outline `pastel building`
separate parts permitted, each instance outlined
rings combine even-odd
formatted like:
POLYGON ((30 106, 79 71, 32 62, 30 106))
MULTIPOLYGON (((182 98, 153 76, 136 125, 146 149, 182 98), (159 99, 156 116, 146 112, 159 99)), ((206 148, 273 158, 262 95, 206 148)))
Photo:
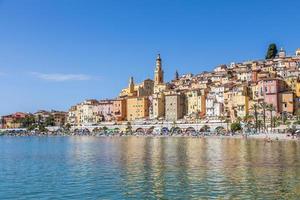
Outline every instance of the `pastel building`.
POLYGON ((149 117, 149 98, 147 97, 131 97, 127 99, 127 109, 126 107, 127 113, 126 117, 128 121, 133 121, 139 119, 144 119, 149 117))
POLYGON ((164 118, 165 116, 165 97, 164 93, 154 93, 152 96, 152 100, 151 115, 151 119, 155 119, 164 118))
POLYGON ((154 87, 154 83, 153 80, 149 79, 144 80, 141 84, 136 84, 135 85, 134 80, 132 76, 129 80, 129 83, 128 88, 123 89, 120 93, 119 96, 120 98, 133 97, 138 97, 149 96, 153 94, 154 87))
POLYGON ((113 108, 112 108, 114 119, 117 121, 124 121, 126 120, 127 108, 127 103, 126 99, 115 99, 117 100, 113 100, 113 108))
POLYGON ((293 115, 294 109, 294 93, 292 92, 286 91, 288 92, 283 92, 279 94, 280 109, 279 110, 280 113, 286 113, 290 115, 293 115))
POLYGON ((28 116, 28 114, 27 113, 17 112, 9 115, 3 116, 2 115, 1 122, 2 127, 0 127, 6 129, 13 128, 22 128, 23 124, 19 121, 22 119, 28 116))
POLYGON ((246 116, 249 112, 249 99, 247 87, 246 85, 237 85, 231 88, 229 100, 230 114, 231 119, 235 120, 237 117, 242 118, 246 116))
POLYGON ((97 109, 98 101, 94 99, 89 99, 91 100, 86 100, 83 102, 77 105, 77 110, 76 114, 79 116, 75 117, 78 119, 78 124, 76 125, 89 125, 96 124, 97 122, 97 109))
POLYGON ((205 97, 204 90, 201 90, 197 89, 195 90, 191 90, 186 92, 185 95, 186 103, 186 107, 187 115, 196 114, 199 116, 204 116, 206 111, 205 103, 205 97))
POLYGON ((216 119, 222 116, 224 109, 224 104, 220 102, 218 102, 216 96, 210 95, 208 95, 206 99, 206 117, 210 119, 216 119))
POLYGON ((95 108, 96 120, 97 122, 106 121, 112 121, 113 119, 113 100, 100 100, 95 108))
POLYGON ((272 104, 274 107, 276 112, 280 111, 279 110, 279 93, 284 91, 285 89, 285 84, 283 80, 282 79, 274 78, 270 78, 268 79, 264 79, 259 81, 258 84, 258 100, 266 102, 268 104, 272 104))
POLYGON ((44 110, 40 110, 38 111, 33 114, 36 122, 39 123, 43 123, 47 121, 45 120, 51 116, 51 113, 48 111, 44 110))
POLYGON ((53 117, 54 122, 54 126, 62 126, 66 124, 68 114, 67 112, 59 111, 52 110, 51 112, 51 116, 53 117))
POLYGON ((67 123, 73 126, 79 124, 79 116, 78 112, 77 105, 73 106, 72 105, 68 112, 67 119, 67 123))
POLYGON ((183 94, 179 93, 176 93, 172 94, 167 94, 165 97, 165 119, 168 121, 175 121, 179 119, 182 119, 185 114, 185 99, 183 94))

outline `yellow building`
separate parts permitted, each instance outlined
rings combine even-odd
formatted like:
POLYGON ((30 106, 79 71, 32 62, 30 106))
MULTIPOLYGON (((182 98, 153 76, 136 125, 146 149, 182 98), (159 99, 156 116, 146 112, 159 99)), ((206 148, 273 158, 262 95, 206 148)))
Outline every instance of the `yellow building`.
POLYGON ((189 115, 194 114, 203 115, 201 116, 205 115, 206 106, 205 105, 205 95, 201 93, 201 90, 190 90, 185 93, 186 99, 186 106, 187 114, 189 115))
POLYGON ((238 85, 236 86, 235 86, 231 89, 228 102, 229 104, 229 111, 231 119, 235 119, 238 117, 242 118, 246 116, 249 112, 249 98, 247 88, 245 85, 238 85))
POLYGON ((129 97, 136 97, 151 96, 153 93, 154 88, 154 84, 153 80, 149 79, 144 80, 141 84, 134 84, 134 81, 132 76, 129 81, 129 86, 121 91, 119 95, 120 98, 129 97))
POLYGON ((146 118, 149 117, 149 101, 148 97, 129 97, 127 100, 127 119, 128 121, 132 121, 138 119, 146 118))
POLYGON ((294 111, 294 96, 293 92, 282 92, 284 93, 280 93, 279 97, 280 107, 280 112, 284 112, 289 114, 292 115, 294 111))

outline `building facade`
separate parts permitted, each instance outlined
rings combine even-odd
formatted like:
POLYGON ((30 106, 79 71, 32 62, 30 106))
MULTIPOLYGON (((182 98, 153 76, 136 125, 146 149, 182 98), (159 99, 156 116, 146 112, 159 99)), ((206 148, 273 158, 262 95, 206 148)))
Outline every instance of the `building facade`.
POLYGON ((127 113, 126 117, 128 121, 132 121, 140 119, 145 119, 149 117, 149 98, 147 97, 132 97, 127 99, 127 113))
POLYGON ((176 94, 167 94, 165 97, 165 119, 168 121, 175 121, 179 119, 182 119, 185 114, 185 98, 183 94, 179 93, 174 93, 176 94))

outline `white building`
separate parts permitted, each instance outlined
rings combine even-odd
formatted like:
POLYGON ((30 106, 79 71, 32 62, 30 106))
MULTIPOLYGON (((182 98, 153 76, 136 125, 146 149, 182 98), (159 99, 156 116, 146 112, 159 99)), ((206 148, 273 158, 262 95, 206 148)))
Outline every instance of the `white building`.
POLYGON ((223 103, 218 102, 216 98, 216 96, 208 96, 206 99, 206 117, 210 119, 216 119, 221 116, 222 116, 222 113, 224 109, 223 107, 223 103))

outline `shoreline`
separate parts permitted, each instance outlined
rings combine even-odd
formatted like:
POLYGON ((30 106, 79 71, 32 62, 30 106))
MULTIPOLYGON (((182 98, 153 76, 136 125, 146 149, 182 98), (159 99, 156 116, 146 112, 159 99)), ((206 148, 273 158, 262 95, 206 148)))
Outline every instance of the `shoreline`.
POLYGON ((249 140, 247 139, 254 140, 263 140, 267 142, 280 141, 293 141, 300 142, 300 138, 295 136, 288 136, 288 134, 272 133, 267 133, 269 134, 264 134, 250 135, 246 137, 242 135, 227 135, 229 136, 223 135, 200 135, 196 136, 188 135, 96 135, 83 135, 61 134, 38 134, 26 135, 0 134, 0 137, 104 137, 109 138, 130 137, 135 137, 139 138, 140 137, 161 138, 173 138, 171 137, 178 138, 205 138, 226 139, 242 139, 249 140))

